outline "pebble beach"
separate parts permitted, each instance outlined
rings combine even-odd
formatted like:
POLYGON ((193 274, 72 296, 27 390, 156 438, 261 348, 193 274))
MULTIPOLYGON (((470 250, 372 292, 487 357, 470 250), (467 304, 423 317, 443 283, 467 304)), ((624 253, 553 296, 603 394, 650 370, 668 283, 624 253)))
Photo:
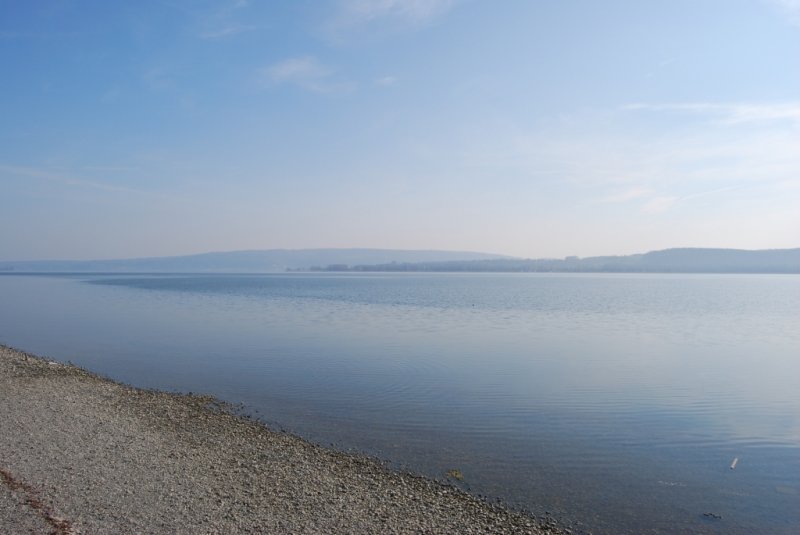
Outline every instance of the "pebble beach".
POLYGON ((85 370, 0 346, 0 525, 3 533, 65 534, 140 533, 565 533, 555 523, 487 502, 451 485, 391 469, 377 459, 326 448, 236 414, 230 407, 209 396, 175 394, 134 388, 93 374, 85 370))

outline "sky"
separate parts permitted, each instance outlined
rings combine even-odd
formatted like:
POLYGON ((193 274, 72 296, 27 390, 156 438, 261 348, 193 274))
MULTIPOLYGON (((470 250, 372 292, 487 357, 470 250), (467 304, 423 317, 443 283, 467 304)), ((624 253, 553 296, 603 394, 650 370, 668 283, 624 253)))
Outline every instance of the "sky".
POLYGON ((342 247, 467 250, 534 258, 636 253, 671 247, 726 247, 750 249, 800 247, 800 0, 430 0, 164 1, 0 0, 0 260, 127 258, 248 249, 342 247))

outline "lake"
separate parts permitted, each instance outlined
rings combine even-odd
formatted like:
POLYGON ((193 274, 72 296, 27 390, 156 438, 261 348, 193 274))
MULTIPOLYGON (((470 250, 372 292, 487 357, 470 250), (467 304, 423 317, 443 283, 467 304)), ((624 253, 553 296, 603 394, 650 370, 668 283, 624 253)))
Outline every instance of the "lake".
POLYGON ((541 514, 548 513, 594 533, 797 533, 800 528, 800 275, 565 274, 290 274, 258 275, 0 275, 0 343, 78 365, 133 385, 174 391, 210 393, 237 404, 267 423, 321 443, 376 455, 399 467, 443 479, 451 468, 464 473, 463 488, 541 514))

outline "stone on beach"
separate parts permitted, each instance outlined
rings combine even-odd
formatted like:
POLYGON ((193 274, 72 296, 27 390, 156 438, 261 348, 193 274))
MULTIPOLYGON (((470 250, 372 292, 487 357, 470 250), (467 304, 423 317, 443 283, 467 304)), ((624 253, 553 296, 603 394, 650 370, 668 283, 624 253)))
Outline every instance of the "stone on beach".
POLYGON ((0 468, 9 476, 0 481, 0 525, 11 532, 46 533, 288 533, 560 533, 558 526, 538 524, 532 517, 481 500, 458 489, 431 480, 391 470, 374 459, 324 448, 292 435, 271 430, 260 423, 234 415, 212 397, 141 390, 107 380, 72 366, 52 363, 0 345, 0 468))

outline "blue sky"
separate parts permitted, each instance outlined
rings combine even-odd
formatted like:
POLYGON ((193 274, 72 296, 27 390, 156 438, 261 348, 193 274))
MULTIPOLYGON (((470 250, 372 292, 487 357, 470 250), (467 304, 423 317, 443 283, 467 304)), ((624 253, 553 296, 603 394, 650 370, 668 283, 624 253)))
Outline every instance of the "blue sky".
POLYGON ((505 0, 180 1, 0 1, 0 260, 152 256, 235 249, 342 247, 474 250, 532 257, 631 253, 676 246, 771 248, 800 246, 800 0, 505 0))

